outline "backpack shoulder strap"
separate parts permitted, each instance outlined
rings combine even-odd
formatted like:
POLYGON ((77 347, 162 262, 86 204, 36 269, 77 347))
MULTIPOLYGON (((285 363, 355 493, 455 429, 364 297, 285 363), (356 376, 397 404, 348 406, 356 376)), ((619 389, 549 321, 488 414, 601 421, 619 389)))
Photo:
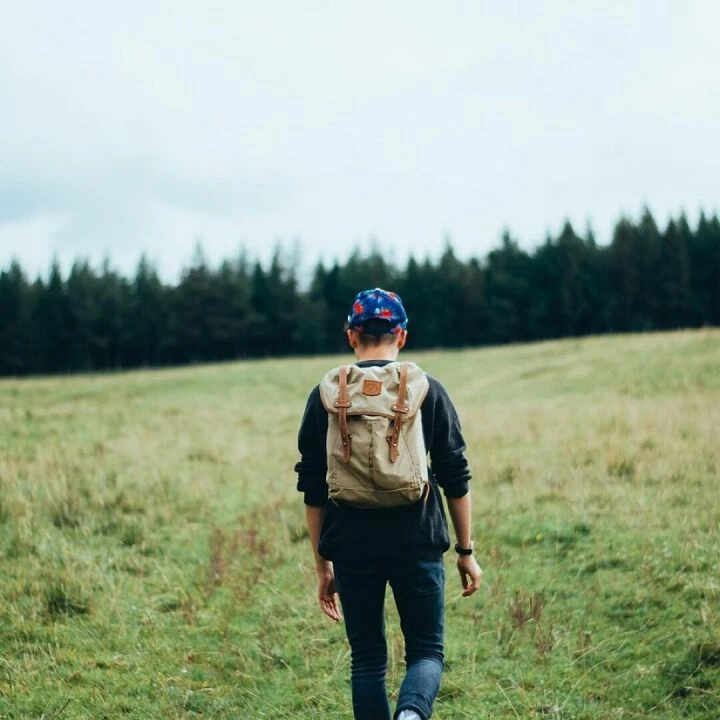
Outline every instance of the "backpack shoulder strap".
POLYGON ((390 446, 390 458, 391 462, 395 462, 399 456, 398 444, 401 426, 404 418, 408 411, 408 406, 406 401, 407 391, 407 386, 408 364, 402 362, 399 373, 399 383, 397 400, 392 407, 394 415, 392 430, 387 436, 387 440, 390 446))
POLYGON ((349 463, 351 455, 351 437, 349 433, 347 419, 347 409, 352 405, 348 398, 347 387, 348 366, 343 366, 339 369, 338 382, 338 398, 333 402, 333 406, 338 409, 338 416, 341 439, 343 447, 343 458, 345 463, 349 463))

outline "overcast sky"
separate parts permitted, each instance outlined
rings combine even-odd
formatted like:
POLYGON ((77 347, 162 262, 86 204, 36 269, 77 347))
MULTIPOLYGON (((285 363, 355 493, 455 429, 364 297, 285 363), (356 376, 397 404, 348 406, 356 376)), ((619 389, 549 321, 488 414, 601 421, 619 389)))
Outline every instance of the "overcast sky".
POLYGON ((608 242, 613 223, 623 212, 636 217, 646 203, 661 222, 685 209, 691 221, 720 207, 720 3, 677 1, 519 2, 467 0, 170 1, 26 0, 4 5, 0 27, 0 268, 15 255, 30 274, 45 273, 54 254, 67 266, 78 255, 99 262, 106 254, 121 271, 130 273, 144 250, 168 279, 189 263, 198 238, 211 261, 234 256, 241 246, 263 260, 278 240, 288 249, 298 241, 305 265, 340 258, 372 238, 392 258, 435 256, 447 234, 460 257, 484 256, 506 226, 529 249, 569 218, 582 231, 590 220, 601 243, 608 242))

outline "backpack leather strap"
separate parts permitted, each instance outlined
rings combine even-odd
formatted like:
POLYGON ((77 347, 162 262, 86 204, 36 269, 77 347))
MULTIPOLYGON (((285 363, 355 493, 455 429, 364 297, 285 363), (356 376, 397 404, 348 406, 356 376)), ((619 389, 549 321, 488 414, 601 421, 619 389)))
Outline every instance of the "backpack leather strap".
POLYGON ((339 369, 339 389, 338 398, 332 403, 338 410, 338 415, 340 432, 343 449, 343 458, 345 463, 349 463, 351 455, 351 436, 348 431, 347 410, 351 404, 348 399, 347 388, 347 379, 348 369, 346 365, 339 369))
POLYGON ((399 449, 398 444, 403 417, 409 410, 406 400, 407 390, 408 363, 402 363, 400 369, 399 385, 397 401, 392 407, 394 416, 392 432, 386 437, 390 447, 390 458, 391 462, 395 462, 399 456, 399 449))

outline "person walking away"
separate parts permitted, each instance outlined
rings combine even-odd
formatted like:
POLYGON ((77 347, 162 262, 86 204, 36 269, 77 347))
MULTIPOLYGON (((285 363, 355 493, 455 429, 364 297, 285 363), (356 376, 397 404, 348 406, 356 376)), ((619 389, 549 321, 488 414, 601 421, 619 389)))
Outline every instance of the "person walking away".
POLYGON ((297 489, 304 494, 306 521, 314 558, 320 609, 334 622, 343 619, 351 651, 351 685, 355 720, 429 720, 440 685, 444 658, 444 576, 443 555, 451 546, 442 494, 445 498, 456 540, 457 566, 465 598, 479 589, 483 573, 472 552, 470 474, 458 415, 443 385, 412 363, 398 362, 398 356, 406 342, 408 317, 398 294, 377 288, 359 292, 345 324, 347 338, 356 363, 331 370, 308 397, 298 436, 297 489), (386 585, 391 587, 404 639, 406 670, 399 692, 395 713, 391 714, 386 685, 388 659, 384 615, 386 585))

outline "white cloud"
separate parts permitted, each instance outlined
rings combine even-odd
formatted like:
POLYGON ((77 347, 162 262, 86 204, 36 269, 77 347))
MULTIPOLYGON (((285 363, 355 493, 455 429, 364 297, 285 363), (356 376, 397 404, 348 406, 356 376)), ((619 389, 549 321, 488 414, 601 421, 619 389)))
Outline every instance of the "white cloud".
POLYGON ((0 265, 14 254, 27 266, 47 267, 51 255, 109 255, 127 270, 143 249, 171 274, 188 259, 198 236, 213 257, 232 255, 240 242, 261 255, 278 240, 302 239, 308 259, 343 257, 356 240, 374 236, 398 257, 435 251, 449 231, 460 254, 486 253, 506 225, 528 244, 540 241, 548 225, 556 229, 567 215, 581 228, 589 217, 604 241, 621 211, 636 213, 645 201, 662 217, 681 208, 717 210, 716 175, 720 153, 715 137, 720 120, 720 96, 713 92, 720 53, 714 37, 720 10, 706 3, 608 2, 579 3, 357 2, 128 2, 118 5, 71 0, 61 3, 26 2, 6 10, 0 30, 0 96, 4 97, 0 142, 0 265))

